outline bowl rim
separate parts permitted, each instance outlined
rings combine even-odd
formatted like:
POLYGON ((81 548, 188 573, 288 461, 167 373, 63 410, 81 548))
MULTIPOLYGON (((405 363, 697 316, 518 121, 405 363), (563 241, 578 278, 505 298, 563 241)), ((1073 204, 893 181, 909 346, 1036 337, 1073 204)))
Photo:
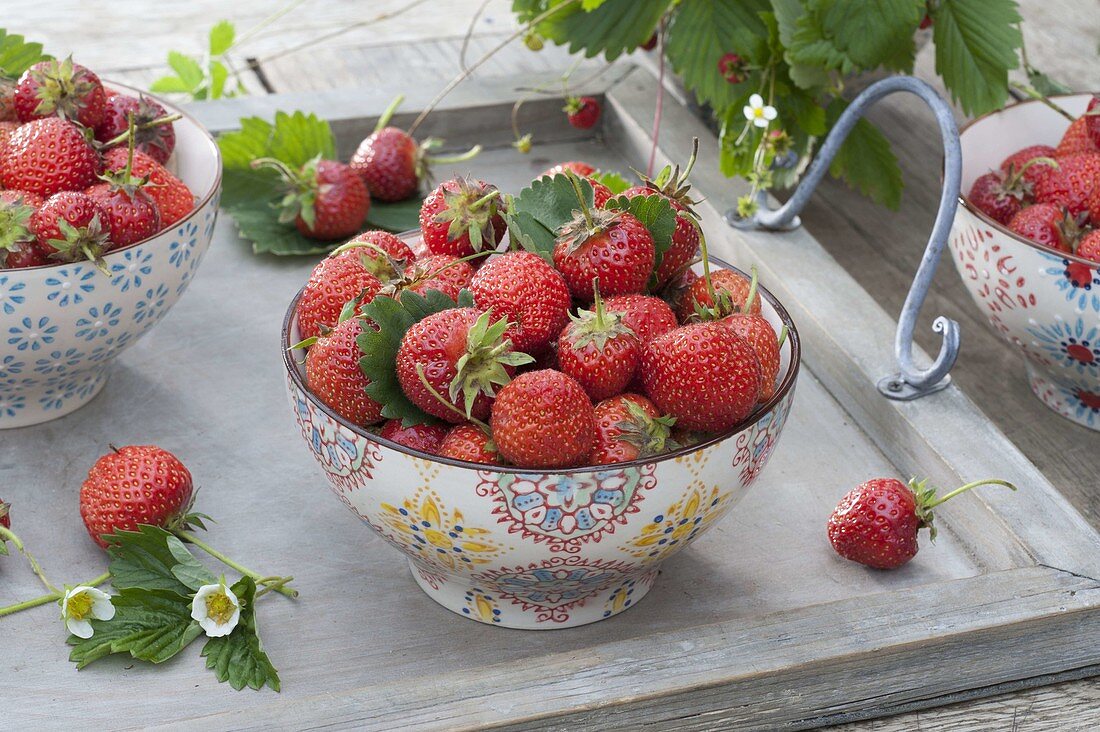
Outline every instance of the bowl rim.
MULTIPOLYGON (((1040 252, 1100 269, 1100 263, 1079 256, 1071 253, 1046 247, 1012 231, 1005 225, 998 222, 971 204, 968 199, 968 194, 960 190, 957 202, 970 213, 1007 236, 1040 252)), ((960 139, 973 126, 993 116, 1007 112, 1021 106, 1033 104, 1042 104, 1041 100, 1025 99, 979 116, 965 123, 959 130, 960 139)), ((1049 99, 1064 99, 1091 95, 1091 92, 1076 92, 1067 94, 1052 95, 1049 99)))
MULTIPOLYGON (((216 140, 206 127, 192 114, 158 96, 132 86, 110 80, 102 80, 105 86, 130 92, 136 95, 143 95, 153 99, 163 106, 170 113, 177 113, 200 130, 214 151, 215 156, 216 172, 213 184, 197 202, 191 212, 171 226, 162 230, 151 236, 121 248, 114 249, 103 255, 104 262, 110 262, 116 255, 142 245, 195 218, 206 205, 221 188, 223 172, 221 152, 216 140)), ((31 272, 82 263, 78 261, 74 263, 59 262, 4 271, 9 274, 13 272, 31 272)))
MULTIPOLYGON (((298 290, 289 305, 284 317, 280 339, 284 366, 296 388, 316 407, 338 423, 367 440, 420 459, 469 470, 522 475, 568 474, 596 472, 653 465, 697 452, 717 444, 737 435, 752 427, 777 407, 794 388, 801 365, 801 346, 799 333, 788 311, 770 291, 758 282, 758 291, 772 306, 788 330, 787 340, 791 348, 790 365, 785 376, 770 399, 757 407, 749 417, 729 430, 706 440, 683 447, 652 458, 641 458, 624 462, 555 469, 521 468, 513 466, 483 464, 449 458, 410 448, 368 431, 338 415, 309 391, 294 361, 289 340, 290 331, 299 301, 305 286, 298 290)), ((710 263, 736 272, 745 277, 751 275, 719 258, 711 257, 710 263)), ((416 229, 398 235, 404 237, 419 233, 416 229)))

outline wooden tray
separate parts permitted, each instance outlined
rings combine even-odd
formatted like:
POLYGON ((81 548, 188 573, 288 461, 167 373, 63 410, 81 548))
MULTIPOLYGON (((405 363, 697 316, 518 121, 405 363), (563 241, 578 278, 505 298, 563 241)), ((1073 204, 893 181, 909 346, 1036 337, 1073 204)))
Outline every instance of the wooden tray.
MULTIPOLYGON (((99 575, 105 560, 85 536, 76 507, 79 481, 108 443, 161 443, 185 460, 201 488, 200 509, 217 517, 210 542, 263 570, 295 574, 302 599, 270 598, 259 610, 266 646, 283 679, 283 694, 236 692, 216 683, 192 648, 156 670, 116 657, 77 673, 68 662, 63 629, 47 608, 0 620, 0 697, 11 722, 72 726, 92 717, 112 726, 307 727, 397 729, 638 727, 649 724, 678 729, 797 728, 881 715, 1100 671, 1100 538, 964 394, 954 387, 918 402, 896 403, 879 397, 873 382, 891 370, 894 322, 804 230, 783 234, 745 234, 728 229, 719 217, 740 191, 716 171, 715 140, 679 101, 668 99, 658 158, 685 161, 694 135, 706 153, 692 174, 714 253, 760 269, 762 281, 790 308, 804 338, 805 366, 789 424, 770 465, 732 515, 671 561, 645 602, 619 616, 580 629, 546 632, 511 631, 467 622, 438 606, 415 587, 405 560, 334 501, 298 433, 284 395, 277 335, 283 310, 314 262, 252 256, 226 216, 190 291, 159 327, 122 356, 105 391, 88 407, 62 420, 1 435, 0 484, 22 535, 57 579, 73 582, 99 575), (944 488, 977 477, 1001 476, 1022 486, 1017 494, 992 490, 960 497, 939 510, 940 539, 899 572, 877 573, 835 557, 825 539, 824 520, 840 495, 869 476, 925 474, 944 488)), ((609 169, 645 168, 656 81, 638 70, 604 83, 605 117, 597 137, 565 127, 559 100, 534 101, 523 107, 524 127, 534 132, 537 147, 524 158, 511 149, 508 113, 517 92, 474 80, 457 91, 422 130, 460 147, 476 140, 491 147, 469 166, 473 173, 513 192, 552 162, 580 158, 609 169)), ((346 156, 396 91, 375 88, 322 94, 276 96, 195 105, 193 109, 213 130, 231 129, 240 116, 301 108, 332 118, 346 156)), ((13 561, 0 564, 0 604, 36 593, 34 578, 13 561)), ((409 109, 425 104, 431 90, 405 90, 409 109)))

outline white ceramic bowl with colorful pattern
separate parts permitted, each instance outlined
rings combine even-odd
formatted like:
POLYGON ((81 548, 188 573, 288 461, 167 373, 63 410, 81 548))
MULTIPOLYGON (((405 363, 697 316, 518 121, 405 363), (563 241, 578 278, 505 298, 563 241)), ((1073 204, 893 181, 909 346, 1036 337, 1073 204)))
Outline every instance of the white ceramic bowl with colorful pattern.
POLYGON ((433 599, 451 611, 483 623, 528 630, 573 627, 607 618, 631 607, 649 592, 663 561, 683 549, 733 508, 763 469, 779 437, 791 407, 800 360, 799 336, 786 310, 762 287, 763 312, 776 329, 788 326, 777 391, 748 421, 726 434, 652 460, 551 472, 474 465, 411 450, 340 419, 306 389, 301 362, 287 348, 300 340, 295 315, 298 297, 291 303, 284 323, 282 340, 290 401, 302 435, 325 474, 332 490, 348 509, 407 557, 416 583, 433 599))
MULTIPOLYGON (((950 247, 955 264, 973 299, 999 334, 1022 354, 1029 384, 1039 400, 1061 415, 1092 430, 1100 430, 1100 264, 1043 247, 1008 230, 968 203, 963 195, 951 231, 950 247)), ((1040 102, 1028 100, 972 121, 961 133, 963 159, 962 190, 967 192, 977 177, 999 167, 1002 160, 1018 149, 1037 144, 1056 146, 1069 123, 1064 117, 1040 102)), ((1057 97, 1057 102, 1073 115, 1083 114, 1091 94, 1057 97)))
MULTIPOLYGON (((221 180, 221 157, 213 137, 193 118, 186 114, 174 124, 178 144, 167 165, 196 195, 196 206, 190 215, 155 236, 105 255, 106 275, 89 262, 22 269, 0 269, 0 429, 27 426, 62 417, 89 402, 105 385, 113 360, 161 320, 187 287, 211 241, 217 212, 221 180)), ((109 86, 134 95, 139 91, 116 83, 109 86)), ((170 113, 180 111, 162 100, 157 99, 170 113)))

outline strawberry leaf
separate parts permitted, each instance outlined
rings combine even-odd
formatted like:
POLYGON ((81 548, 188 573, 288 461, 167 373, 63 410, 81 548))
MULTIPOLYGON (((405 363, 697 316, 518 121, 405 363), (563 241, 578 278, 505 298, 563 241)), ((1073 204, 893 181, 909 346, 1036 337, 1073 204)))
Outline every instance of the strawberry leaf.
MULTIPOLYGON (((900 204, 903 182, 900 167, 887 138, 868 120, 860 119, 844 142, 829 168, 829 172, 833 177, 841 179, 875 201, 893 210, 897 209, 900 204)), ((848 104, 844 100, 837 98, 830 103, 826 111, 830 129, 848 104)))
POLYGON ((614 194, 619 194, 631 187, 632 183, 619 173, 612 171, 606 172, 597 172, 589 177, 604 185, 614 194))
MULTIPOLYGON (((176 576, 173 570, 180 562, 170 545, 170 540, 175 539, 172 534, 156 526, 140 524, 137 531, 120 531, 104 537, 109 544, 108 551, 110 558, 109 568, 112 584, 118 590, 134 589, 168 592, 187 598, 192 594, 194 588, 176 576)), ((190 553, 180 544, 180 548, 190 557, 190 553)), ((192 566, 187 572, 195 572, 192 566)))
POLYGON ((202 629, 191 617, 190 599, 169 591, 132 588, 123 590, 111 598, 116 613, 110 621, 90 620, 94 633, 88 640, 72 635, 68 636, 67 643, 74 646, 68 658, 80 669, 110 654, 129 653, 133 658, 159 664, 174 656, 202 633, 202 629))
POLYGON ((622 196, 610 199, 605 205, 605 209, 626 211, 636 217, 647 229, 652 237, 656 254, 655 258, 654 271, 659 267, 665 253, 670 248, 676 225, 676 212, 664 196, 655 194, 648 196, 636 196, 629 198, 622 196))
POLYGON ((419 228, 419 212, 423 202, 419 195, 404 201, 389 203, 372 200, 366 222, 369 227, 381 229, 394 233, 401 233, 419 228))
MULTIPOLYGON (((523 23, 529 22, 553 5, 561 5, 562 9, 537 25, 536 30, 542 36, 558 44, 568 43, 570 54, 583 50, 587 58, 602 52, 610 62, 626 51, 632 50, 648 40, 670 5, 669 0, 606 0, 594 2, 566 4, 564 0, 514 0, 513 8, 523 23)), ((684 3, 693 6, 700 3, 684 3)))
POLYGON ((228 636, 209 638, 200 655, 206 658, 206 667, 213 670, 219 682, 227 682, 237 691, 247 686, 258 691, 266 684, 276 692, 280 691, 280 680, 277 672, 263 648, 258 631, 255 614, 255 601, 256 585, 250 577, 243 577, 230 588, 239 600, 241 608, 238 625, 228 636))
POLYGON ((27 68, 40 61, 51 57, 42 52, 43 47, 41 43, 27 42, 22 35, 10 34, 4 29, 0 27, 0 78, 18 79, 27 68))
POLYGON ((1023 43, 1019 24, 1021 20, 1015 0, 990 0, 980 3, 973 3, 962 0, 942 0, 929 6, 933 23, 933 39, 935 47, 935 67, 952 95, 967 115, 977 115, 999 108, 1007 97, 1008 70, 1018 67, 1017 50, 1023 43))
POLYGON ((467 290, 462 290, 457 303, 438 290, 430 290, 423 295, 407 291, 401 293, 397 299, 386 296, 377 296, 362 309, 363 314, 376 327, 365 326, 356 341, 361 352, 360 367, 371 383, 366 389, 368 395, 382 406, 382 416, 391 419, 401 419, 405 426, 437 422, 411 402, 401 389, 396 372, 396 355, 405 332, 414 324, 431 314, 452 308, 473 306, 473 295, 467 290))
MULTIPOLYGON (((558 230, 574 218, 574 212, 580 209, 578 197, 567 175, 559 174, 554 176, 545 176, 534 181, 516 196, 507 198, 505 210, 502 214, 508 226, 510 239, 521 247, 538 255, 552 263, 552 255, 558 230)), ((593 207, 593 190, 590 181, 578 177, 581 193, 588 208, 593 207)))
POLYGON ((172 534, 165 540, 169 551, 178 563, 170 569, 173 576, 192 591, 196 591, 205 585, 216 583, 218 578, 195 558, 180 539, 172 534))

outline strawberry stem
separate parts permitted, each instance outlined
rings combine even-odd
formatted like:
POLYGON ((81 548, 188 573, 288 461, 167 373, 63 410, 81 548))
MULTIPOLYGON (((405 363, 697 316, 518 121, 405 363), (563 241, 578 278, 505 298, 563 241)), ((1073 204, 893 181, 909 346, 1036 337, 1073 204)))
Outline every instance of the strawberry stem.
POLYGON ((746 299, 741 309, 741 313, 749 313, 751 306, 757 295, 758 283, 758 274, 756 266, 754 264, 751 268, 751 273, 750 288, 747 294, 746 299))
POLYGON ((998 479, 983 479, 966 484, 940 497, 927 504, 928 509, 933 508, 970 489, 983 485, 1000 485, 1015 491, 1018 489, 1013 483, 998 479))
MULTIPOLYGON (((64 591, 58 590, 23 602, 0 608, 0 617, 11 615, 20 611, 48 604, 60 600, 64 595, 64 591)), ((83 583, 84 585, 92 587, 97 587, 111 578, 110 573, 105 573, 89 582, 83 583)))
POLYGON ((468 210, 475 211, 486 203, 495 198, 499 197, 501 193, 498 188, 494 190, 474 202, 468 206, 468 210))
POLYGON ((30 565, 33 572, 48 590, 55 593, 60 592, 46 577, 40 565, 33 555, 27 551, 21 539, 13 532, 10 529, 0 526, 0 541, 8 541, 25 557, 30 565))
MULTIPOLYGON (((145 130, 150 129, 182 119, 182 114, 176 113, 172 113, 155 119, 141 125, 136 129, 145 130)), ((131 133, 129 129, 128 130, 100 145, 101 149, 107 149, 115 146, 125 141, 131 133)))
POLYGON ((489 425, 480 419, 468 415, 439 393, 428 381, 422 364, 417 364, 416 370, 419 378, 423 386, 428 390, 430 394, 440 402, 443 406, 459 415, 463 420, 472 422, 484 431, 487 435, 491 435, 491 431, 489 425))
POLYGON ((709 257, 705 235, 699 222, 693 218, 688 219, 698 231, 701 256, 701 260, 703 267, 703 275, 707 291, 712 303, 717 306, 718 298, 712 282, 710 274, 709 257))
POLYGON ((403 94, 399 94, 388 106, 379 118, 373 132, 378 132, 388 125, 397 109, 405 98, 403 94))
POLYGON ((258 584, 271 585, 274 590, 290 598, 295 598, 299 596, 298 590, 285 586, 293 577, 280 577, 276 578, 266 577, 241 565, 202 541, 191 532, 177 528, 172 532, 181 539, 190 543, 243 575, 251 577, 258 584), (281 580, 275 583, 274 579, 281 580))
POLYGON ((573 188, 579 202, 580 208, 589 230, 593 230, 595 226, 592 216, 580 187, 580 179, 571 171, 566 171, 565 174, 570 183, 573 188))
POLYGON ((468 161, 478 155, 482 150, 482 145, 476 144, 466 152, 453 155, 435 156, 425 156, 425 162, 431 165, 440 164, 450 164, 468 161))

